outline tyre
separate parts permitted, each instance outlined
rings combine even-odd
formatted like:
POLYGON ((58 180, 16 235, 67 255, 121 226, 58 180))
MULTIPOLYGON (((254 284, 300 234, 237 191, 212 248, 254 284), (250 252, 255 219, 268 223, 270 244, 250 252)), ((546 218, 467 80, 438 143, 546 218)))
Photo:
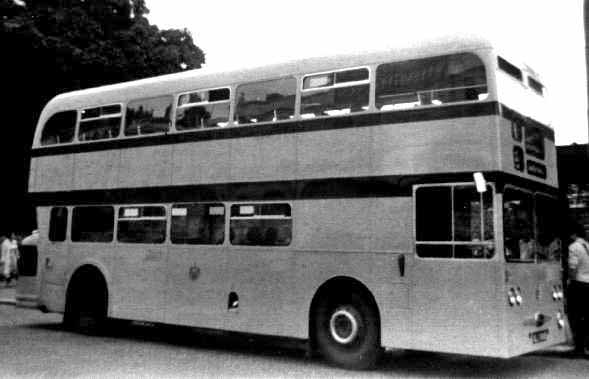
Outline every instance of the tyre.
POLYGON ((63 322, 65 327, 70 330, 87 334, 96 334, 101 333, 107 319, 107 294, 105 285, 99 280, 73 280, 68 289, 63 322))
POLYGON ((378 312, 375 306, 364 298, 359 293, 353 292, 345 295, 331 296, 323 296, 316 308, 314 319, 315 342, 320 354, 330 362, 341 367, 353 369, 368 369, 374 367, 378 360, 381 352, 380 341, 380 326, 378 312))

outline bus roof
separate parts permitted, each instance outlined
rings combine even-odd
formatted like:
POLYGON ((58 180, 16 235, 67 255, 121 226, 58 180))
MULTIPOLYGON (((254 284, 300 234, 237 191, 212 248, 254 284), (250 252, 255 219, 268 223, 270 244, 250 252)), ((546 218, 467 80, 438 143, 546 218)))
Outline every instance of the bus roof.
POLYGON ((143 98, 194 90, 221 87, 249 81, 256 81, 306 73, 310 73, 333 69, 366 65, 380 62, 401 60, 466 51, 491 48, 490 41, 480 37, 447 37, 426 41, 420 41, 409 46, 384 49, 376 51, 348 53, 329 56, 305 58, 256 67, 224 71, 208 68, 196 69, 173 74, 164 75, 64 93, 53 98, 46 106, 44 112, 46 117, 54 112, 89 106, 96 106, 115 103, 124 102, 130 99, 143 98))

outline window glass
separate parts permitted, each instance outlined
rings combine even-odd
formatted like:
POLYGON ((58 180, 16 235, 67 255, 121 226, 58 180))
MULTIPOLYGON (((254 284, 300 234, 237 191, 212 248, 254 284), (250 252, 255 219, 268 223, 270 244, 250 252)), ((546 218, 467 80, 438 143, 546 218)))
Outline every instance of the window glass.
POLYGON ((508 187, 503 194, 503 218, 504 238, 505 256, 508 261, 533 261, 535 247, 533 221, 533 199, 530 193, 517 190, 508 187))
POLYGON ((173 99, 172 96, 164 96, 155 98, 136 100, 127 104, 125 123, 125 135, 136 135, 158 133, 169 131, 172 103, 173 99))
POLYGON ((541 129, 536 127, 530 126, 525 126, 525 149, 526 153, 531 155, 536 158, 541 159, 545 159, 545 153, 544 136, 541 129))
POLYGON ((229 88, 221 88, 221 89, 197 91, 190 93, 180 95, 178 99, 178 105, 176 113, 176 130, 186 130, 213 127, 221 127, 226 126, 229 120, 230 100, 230 92, 229 88))
POLYGON ((166 235, 166 214, 164 206, 131 206, 119 208, 119 214, 117 228, 117 239, 119 242, 132 243, 164 243, 166 235))
POLYGON ((311 118, 319 116, 332 116, 343 115, 366 110, 368 109, 369 95, 369 71, 365 68, 306 76, 303 81, 303 90, 301 94, 301 118, 311 118))
POLYGON ((222 244, 224 240, 225 226, 225 209, 223 204, 179 204, 172 207, 171 230, 171 241, 175 244, 222 244))
POLYGON ((48 145, 72 142, 73 140, 77 118, 77 111, 72 110, 70 111, 64 111, 53 114, 44 125, 41 137, 41 145, 48 145))
POLYGON ((507 188, 504 194, 503 208, 504 220, 504 243, 506 260, 513 262, 542 262, 546 261, 559 262, 561 258, 562 250, 561 242, 558 236, 559 227, 558 223, 563 219, 556 199, 540 194, 533 195, 527 192, 511 188, 507 188))
POLYGON ((538 260, 560 262, 562 251, 562 246, 560 238, 558 238, 559 222, 564 219, 561 210, 556 199, 543 195, 539 194, 535 196, 536 204, 537 235, 538 245, 538 249, 537 256, 538 260))
POLYGON ((501 57, 498 57, 498 63, 499 69, 505 72, 506 73, 519 81, 523 81, 523 75, 521 70, 516 66, 501 57))
POLYGON ((236 120, 240 124, 277 121, 289 119, 294 116, 296 85, 296 79, 292 78, 286 78, 275 80, 242 85, 237 88, 236 120))
POLYGON ((455 185, 453 186, 443 186, 421 187, 416 190, 416 231, 417 253, 420 257, 441 258, 492 258, 494 241, 492 188, 488 186, 486 192, 478 193, 473 185, 455 185))
POLYGON ((292 235, 292 226, 291 209, 289 204, 279 203, 271 204, 235 204, 231 206, 230 231, 230 238, 231 244, 236 245, 275 246, 286 246, 291 243, 292 235))
POLYGON ((72 232, 71 239, 75 242, 110 242, 113 240, 114 220, 114 209, 110 206, 88 206, 86 207, 74 207, 72 214, 72 232))
POLYGON ((534 91, 540 95, 544 95, 543 94, 544 87, 542 83, 538 81, 531 77, 528 77, 528 83, 529 87, 533 89, 534 91))
POLYGON ((80 116, 80 126, 78 138, 81 141, 89 141, 105 139, 118 137, 120 130, 121 122, 122 118, 121 107, 119 104, 92 108, 88 108, 81 111, 80 116))
POLYGON ((487 99, 488 92, 486 82, 486 71, 483 63, 476 55, 469 53, 458 54, 390 63, 378 66, 376 74, 376 108, 383 110, 404 109, 424 105, 438 105, 455 102, 487 99))
POLYGON ((66 237, 67 226, 68 210, 66 207, 55 207, 51 209, 50 215, 49 232, 48 237, 50 241, 56 242, 60 242, 65 241, 66 237))

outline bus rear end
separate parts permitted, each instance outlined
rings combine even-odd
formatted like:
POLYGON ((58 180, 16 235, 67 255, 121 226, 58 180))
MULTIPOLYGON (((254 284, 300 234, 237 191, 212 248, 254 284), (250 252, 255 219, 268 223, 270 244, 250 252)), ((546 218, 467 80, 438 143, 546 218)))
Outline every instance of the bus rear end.
POLYGON ((566 341, 564 303, 561 259, 562 253, 562 243, 559 237, 559 223, 562 219, 559 215, 558 200, 541 192, 535 192, 508 185, 503 190, 503 248, 505 256, 504 301, 502 306, 505 311, 504 336, 507 356, 514 356, 537 350, 566 341))
POLYGON ((37 247, 39 232, 34 230, 31 235, 24 238, 19 247, 19 255, 18 266, 19 278, 17 282, 15 294, 16 300, 17 307, 25 307, 36 308, 38 304, 39 286, 40 284, 38 264, 39 260, 37 247))

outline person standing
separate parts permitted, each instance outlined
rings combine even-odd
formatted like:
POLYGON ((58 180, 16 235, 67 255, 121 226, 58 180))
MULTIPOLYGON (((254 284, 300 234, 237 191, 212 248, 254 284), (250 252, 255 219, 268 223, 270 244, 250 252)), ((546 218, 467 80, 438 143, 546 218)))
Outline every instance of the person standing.
POLYGON ((3 277, 6 282, 6 286, 8 286, 10 282, 11 278, 11 252, 12 244, 9 238, 2 236, 0 239, 2 240, 1 247, 0 245, 1 251, 0 262, 2 267, 2 271, 1 273, 3 277))
POLYGON ((581 225, 576 225, 570 233, 570 237, 572 241, 568 248, 568 265, 569 275, 568 298, 567 304, 571 328, 575 345, 575 352, 580 355, 587 357, 587 339, 589 331, 588 324, 589 320, 589 244, 584 238, 585 232, 581 225))

